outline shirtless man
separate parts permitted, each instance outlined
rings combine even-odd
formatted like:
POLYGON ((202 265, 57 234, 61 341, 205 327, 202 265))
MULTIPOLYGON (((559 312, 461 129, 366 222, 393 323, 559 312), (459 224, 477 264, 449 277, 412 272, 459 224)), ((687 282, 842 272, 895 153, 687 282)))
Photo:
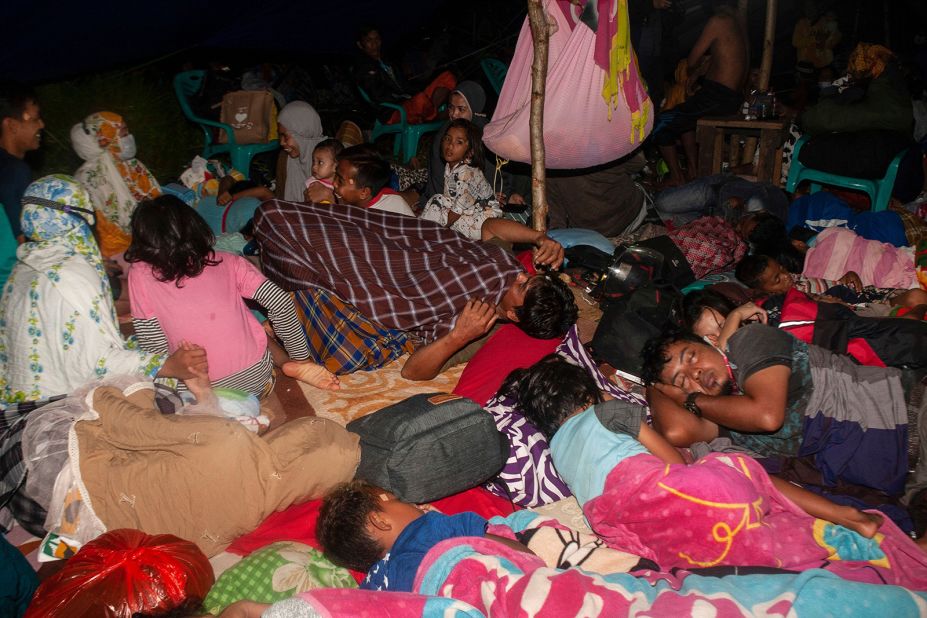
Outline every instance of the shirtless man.
POLYGON ((674 186, 695 178, 697 155, 695 132, 697 120, 702 117, 730 115, 738 111, 743 101, 743 88, 748 71, 748 55, 746 34, 737 16, 734 4, 729 0, 714 0, 714 15, 709 19, 689 55, 687 61, 690 77, 687 90, 692 86, 692 82, 704 73, 701 88, 683 103, 663 113, 657 123, 659 128, 655 132, 653 137, 670 169, 669 185, 674 186), (687 159, 687 170, 684 178, 675 150, 676 139, 681 139, 687 159))

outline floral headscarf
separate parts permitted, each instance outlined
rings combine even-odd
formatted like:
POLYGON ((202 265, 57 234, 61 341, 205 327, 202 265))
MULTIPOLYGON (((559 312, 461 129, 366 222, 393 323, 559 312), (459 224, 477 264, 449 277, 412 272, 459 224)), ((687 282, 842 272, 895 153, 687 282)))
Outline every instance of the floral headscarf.
POLYGON ((18 248, 17 261, 0 298, 0 401, 13 402, 37 400, 70 392, 87 381, 114 373, 143 373, 154 376, 163 364, 163 356, 136 349, 134 341, 125 341, 120 332, 110 286, 91 227, 94 214, 90 194, 73 177, 51 174, 29 185, 23 197, 22 228, 30 240, 18 248))
MULTIPOLYGON (((102 112, 92 114, 72 127, 70 136, 74 150, 86 163, 77 170, 75 176, 89 191, 96 210, 101 212, 107 223, 113 223, 126 237, 119 242, 127 246, 132 214, 137 203, 144 199, 157 197, 161 194, 160 185, 144 164, 136 158, 122 160, 119 135, 125 123, 122 117, 112 112, 102 112)), ((103 246, 104 253, 108 255, 114 252, 103 246)))
POLYGON ((92 231, 93 215, 77 210, 64 210, 49 206, 48 202, 59 204, 64 208, 76 208, 93 211, 93 204, 87 191, 72 177, 60 173, 43 177, 30 185, 23 195, 22 222, 22 231, 29 241, 19 248, 17 258, 39 270, 47 270, 50 276, 66 259, 79 254, 92 265, 100 276, 101 293, 110 294, 110 287, 100 252, 92 231))

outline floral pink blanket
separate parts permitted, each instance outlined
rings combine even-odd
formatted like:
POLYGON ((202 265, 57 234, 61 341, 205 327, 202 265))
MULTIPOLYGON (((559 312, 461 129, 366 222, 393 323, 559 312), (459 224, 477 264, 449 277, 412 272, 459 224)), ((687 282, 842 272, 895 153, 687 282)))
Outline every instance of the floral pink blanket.
POLYGON ((607 477, 603 494, 587 502, 582 508, 591 527, 608 545, 653 560, 662 569, 731 566, 770 567, 793 570, 823 568, 851 580, 875 583, 891 583, 918 590, 927 590, 927 555, 887 517, 876 536, 869 540, 848 529, 808 515, 776 489, 766 472, 754 459, 743 455, 714 453, 689 466, 680 464, 668 465, 650 454, 635 455, 621 462, 607 477))
MULTIPOLYGON (((601 547, 600 543, 529 511, 519 511, 507 517, 491 519, 490 533, 523 539, 538 555, 520 552, 489 539, 469 537, 444 541, 429 551, 419 569, 415 584, 416 594, 345 589, 322 589, 304 593, 298 596, 320 616, 392 616, 438 618, 531 616, 537 618, 558 618, 566 616, 664 616, 710 615, 719 617, 769 615, 817 616, 822 615, 911 616, 927 613, 927 595, 896 586, 850 581, 819 568, 797 573, 765 569, 718 567, 696 571, 679 569, 670 573, 651 570, 634 555, 601 547)), ((878 582, 880 572, 873 571, 871 581, 878 582)))

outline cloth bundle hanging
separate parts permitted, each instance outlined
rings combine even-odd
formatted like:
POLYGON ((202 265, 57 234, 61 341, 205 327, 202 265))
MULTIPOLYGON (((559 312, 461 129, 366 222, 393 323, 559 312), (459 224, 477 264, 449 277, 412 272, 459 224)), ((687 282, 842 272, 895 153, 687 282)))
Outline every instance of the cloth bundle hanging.
MULTIPOLYGON (((651 131, 653 118, 651 102, 644 87, 630 40, 627 0, 588 0, 585 8, 576 6, 567 0, 547 0, 544 7, 553 31, 550 36, 544 119, 545 164, 548 169, 573 169, 590 167, 615 160, 636 149, 651 131)), ((485 127, 483 141, 490 150, 506 159, 528 163, 530 159, 529 121, 531 94, 531 69, 534 51, 530 28, 527 19, 521 31, 514 56, 506 77, 492 121, 485 127)))

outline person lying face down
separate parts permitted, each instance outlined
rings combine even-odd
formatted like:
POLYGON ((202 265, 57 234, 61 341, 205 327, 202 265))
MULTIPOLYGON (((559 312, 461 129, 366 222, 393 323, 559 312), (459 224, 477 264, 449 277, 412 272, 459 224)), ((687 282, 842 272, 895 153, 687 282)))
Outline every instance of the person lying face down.
POLYGON ((264 204, 255 215, 255 235, 261 246, 263 264, 268 277, 289 291, 322 288, 354 306, 364 317, 384 327, 411 334, 416 350, 402 369, 404 378, 418 380, 433 378, 453 355, 472 341, 486 335, 498 319, 516 322, 529 336, 545 339, 562 338, 576 321, 578 311, 571 290, 551 272, 529 276, 515 257, 497 244, 484 241, 496 239, 534 245, 533 260, 538 267, 557 268, 563 261, 563 247, 545 234, 510 220, 489 219, 482 225, 482 241, 471 240, 427 220, 354 206, 302 204, 273 201, 264 204))
POLYGON ((411 592, 417 569, 430 549, 443 540, 467 536, 484 536, 524 552, 530 551, 518 542, 486 533, 487 520, 471 512, 450 516, 434 511, 427 512, 414 505, 402 501, 390 492, 360 480, 336 486, 324 500, 317 524, 316 533, 325 554, 336 563, 368 574, 360 588, 369 589, 411 592))
POLYGON ((697 565, 679 551, 681 547, 698 548, 700 526, 724 521, 726 515, 718 516, 716 505, 737 502, 756 505, 754 516, 762 523, 732 535, 730 550, 717 564, 784 566, 780 559, 795 567, 820 550, 810 538, 811 515, 846 527, 870 539, 883 523, 881 516, 863 513, 852 507, 839 505, 785 481, 769 476, 756 461, 745 455, 712 454, 687 467, 680 453, 646 422, 646 408, 637 404, 602 397, 588 372, 553 353, 529 368, 516 370, 509 376, 500 391, 516 396, 522 413, 548 437, 554 465, 576 496, 593 530, 611 546, 654 560, 663 568, 697 565), (806 534, 794 556, 782 557, 771 551, 771 537, 778 526, 804 525, 806 534), (668 535, 660 531, 676 515, 689 521, 695 531, 690 542, 677 532, 668 535), (689 500, 673 492, 679 488, 697 492, 698 500, 689 500), (802 513, 789 504, 781 505, 783 494, 806 513, 802 513), (663 516, 649 517, 650 509, 659 510, 663 516))
POLYGON ((647 395, 656 428, 675 446, 688 446, 696 442, 711 442, 724 427, 734 444, 784 464, 795 458, 807 458, 821 475, 820 484, 832 492, 844 484, 866 487, 898 497, 903 492, 908 466, 905 438, 907 434, 907 410, 900 369, 856 365, 850 358, 801 341, 780 330, 761 324, 748 324, 735 332, 722 352, 694 334, 670 330, 648 342, 643 351, 642 378, 649 386, 647 395))

